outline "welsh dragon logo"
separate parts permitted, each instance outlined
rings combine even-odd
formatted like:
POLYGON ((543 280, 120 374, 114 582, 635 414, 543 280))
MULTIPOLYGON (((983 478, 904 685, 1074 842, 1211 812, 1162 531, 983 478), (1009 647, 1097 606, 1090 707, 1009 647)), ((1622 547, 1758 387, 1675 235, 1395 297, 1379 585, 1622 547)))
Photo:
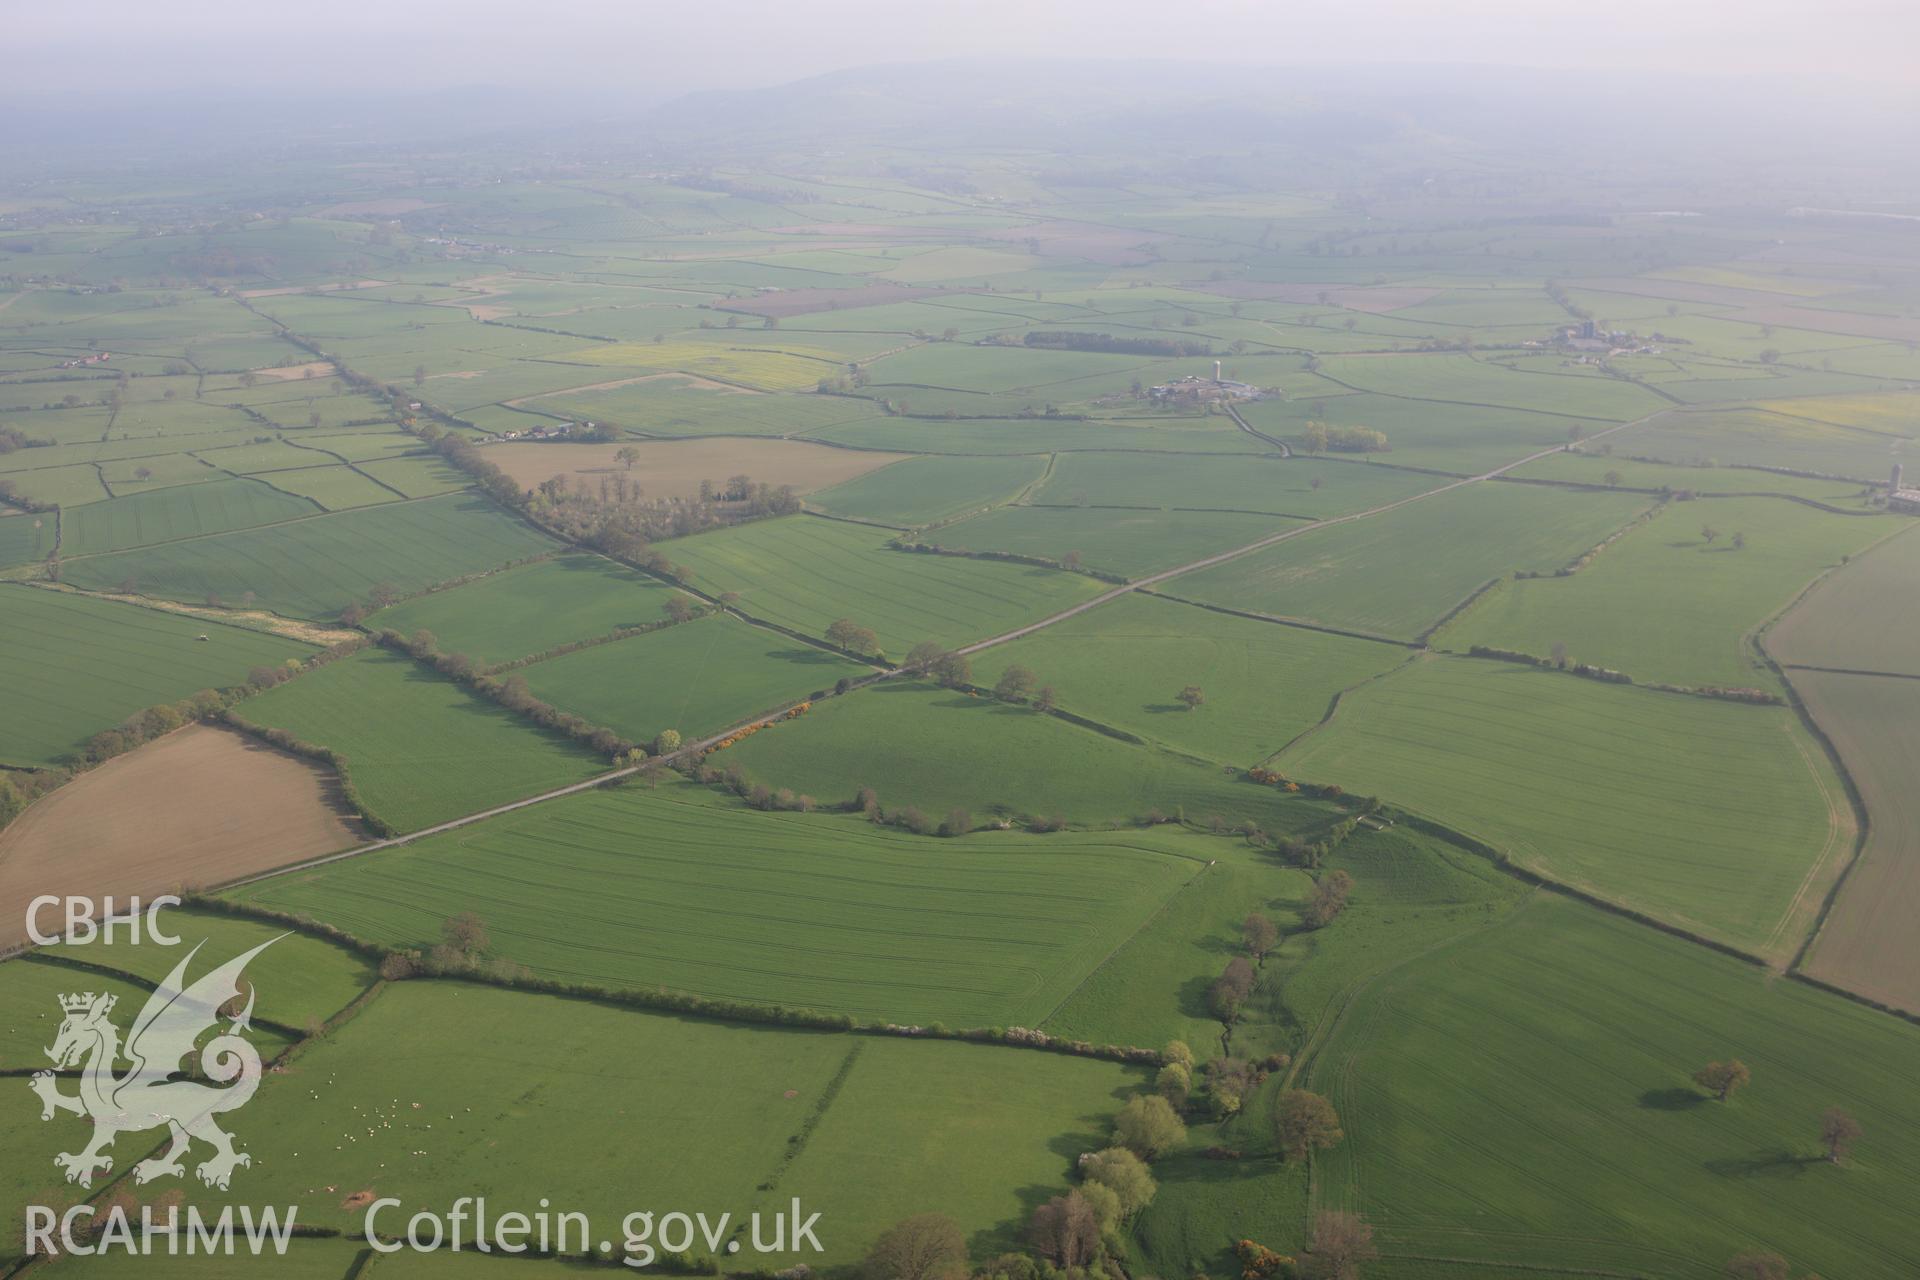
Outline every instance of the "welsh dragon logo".
POLYGON ((254 1003, 250 990, 244 1008, 229 1017, 230 1026, 199 1049, 199 1069, 213 1085, 176 1077, 202 1034, 220 1023, 222 1006, 240 997, 239 978, 246 965, 277 937, 216 968, 188 986, 184 977, 200 943, 181 960, 146 1002, 123 1043, 109 1017, 118 997, 90 992, 59 997, 64 1017, 53 1047, 45 1050, 55 1069, 36 1072, 28 1082, 41 1101, 43 1122, 62 1110, 94 1120, 93 1138, 80 1152, 59 1154, 53 1159, 68 1181, 90 1186, 95 1173, 111 1171, 114 1162, 105 1152, 119 1134, 167 1126, 172 1143, 164 1153, 134 1165, 136 1183, 185 1173, 181 1159, 196 1138, 214 1147, 214 1154, 195 1169, 205 1185, 226 1190, 235 1168, 250 1164, 250 1156, 234 1149, 232 1137, 215 1123, 216 1117, 246 1105, 258 1087, 262 1066, 258 1051, 240 1034, 248 1029, 254 1003), (82 1066, 77 1096, 58 1093, 56 1071, 82 1066), (132 1065, 123 1074, 115 1069, 122 1058, 132 1065))

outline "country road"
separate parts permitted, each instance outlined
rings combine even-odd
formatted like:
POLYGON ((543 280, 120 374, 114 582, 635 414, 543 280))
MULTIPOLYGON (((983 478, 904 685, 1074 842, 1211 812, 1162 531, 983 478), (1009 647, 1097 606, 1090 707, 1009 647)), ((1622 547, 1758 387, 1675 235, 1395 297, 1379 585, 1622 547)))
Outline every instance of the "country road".
MULTIPOLYGON (((1023 637, 1097 607, 1130 592, 1244 556, 1310 532, 1384 514, 1422 500, 1497 477, 1532 462, 1563 451, 1564 447, 1555 445, 1475 476, 1464 477, 1408 497, 1358 512, 1288 528, 1248 544, 1133 580, 1080 604, 1033 623, 963 647, 957 651, 967 655, 1023 637)), ((1585 437, 1593 441, 1640 424, 1656 415, 1650 414, 1585 437)))

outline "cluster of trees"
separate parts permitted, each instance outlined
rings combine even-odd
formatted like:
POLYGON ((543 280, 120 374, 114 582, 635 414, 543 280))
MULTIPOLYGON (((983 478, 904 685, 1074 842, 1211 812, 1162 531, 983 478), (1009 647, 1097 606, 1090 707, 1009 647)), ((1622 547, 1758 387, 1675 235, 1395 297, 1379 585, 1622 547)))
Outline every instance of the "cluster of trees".
POLYGON ((861 786, 857 791, 849 807, 852 811, 861 813, 872 823, 898 827, 919 835, 937 835, 950 838, 964 835, 973 830, 973 820, 969 809, 956 806, 941 820, 937 821, 918 808, 910 805, 894 809, 884 807, 872 787, 861 786))
POLYGON ((1362 426, 1332 426, 1316 420, 1308 422, 1302 436, 1303 446, 1309 453, 1340 452, 1378 452, 1390 450, 1390 446, 1387 436, 1379 430, 1362 426))
POLYGON ((934 679, 944 687, 959 689, 967 686, 971 679, 971 662, 965 654, 947 650, 934 642, 926 641, 915 645, 908 653, 901 668, 912 675, 934 679))
POLYGON ((58 769, 43 769, 30 772, 0 770, 0 830, 4 828, 37 799, 64 784, 71 777, 67 771, 58 769))
POLYGON ((1257 980, 1253 964, 1246 956, 1235 955, 1228 960, 1223 971, 1208 988, 1207 999, 1209 1009, 1222 1023, 1230 1025, 1236 1021, 1245 1002, 1251 995, 1257 980))
POLYGON ((428 422, 413 428, 414 433, 459 470, 473 478, 491 498, 526 515, 559 536, 644 566, 669 578, 684 579, 683 571, 649 548, 650 541, 686 535, 740 520, 798 512, 801 502, 788 486, 752 485, 748 477, 738 475, 727 482, 725 494, 692 503, 645 499, 642 489, 620 474, 600 477, 598 485, 590 487, 583 477, 556 476, 527 491, 466 439, 428 422))
POLYGON ((1353 883, 1351 876, 1346 871, 1337 869, 1317 879, 1302 914, 1303 922, 1310 928, 1323 928, 1337 918, 1348 902, 1353 883))
POLYGON ((858 624, 849 618, 842 617, 830 623, 825 632, 826 639, 836 647, 844 651, 864 657, 885 658, 874 630, 858 624))
POLYGON ((8 454, 19 449, 50 446, 54 441, 29 437, 14 427, 0 427, 0 455, 8 454))
MULTIPOLYGON (((772 789, 765 785, 753 782, 738 764, 730 764, 724 773, 704 764, 696 772, 697 779, 708 784, 720 784, 754 808, 764 811, 813 812, 819 805, 813 796, 795 792, 787 788, 772 789)), ((665 730, 655 739, 656 754, 665 755, 680 748, 680 735, 675 730, 665 730)))
MULTIPOLYGON (((1212 355, 1212 348, 1206 342, 1160 337, 1117 337, 1108 333, 1060 330, 1031 330, 1024 336, 1023 345, 1035 348, 1151 356, 1156 357, 1194 357, 1212 355)), ((998 340, 1005 344, 1011 344, 1011 337, 998 340)))
POLYGON ((1034 671, 1020 664, 1011 664, 1002 671, 992 690, 993 696, 1001 701, 1017 705, 1030 705, 1040 712, 1052 712, 1058 705, 1057 693, 1050 684, 1043 685, 1034 671))
POLYGON ((817 390, 822 394, 852 395, 867 384, 868 375, 865 369, 857 364, 849 364, 846 374, 824 377, 818 381, 817 390))
MULTIPOLYGON (((1081 1185, 1042 1204, 1030 1219, 1027 1236, 1030 1253, 1005 1253, 970 1271, 964 1232, 950 1216, 936 1213, 918 1215, 898 1223, 874 1241, 859 1269, 860 1280, 1015 1280, 1054 1280, 1058 1277, 1123 1278, 1121 1225, 1152 1202, 1158 1187, 1149 1170, 1122 1150, 1111 1149, 1083 1157, 1081 1185)), ((1246 1239, 1235 1246, 1243 1280, 1359 1280, 1363 1264, 1379 1259, 1370 1224, 1353 1212, 1324 1210, 1314 1214, 1305 1257, 1297 1260, 1246 1239)), ((1730 1272, 1734 1280, 1785 1280, 1785 1271, 1730 1272)))
POLYGON ((42 502, 28 497, 19 493, 16 483, 10 479, 0 479, 0 505, 9 505, 30 513, 53 511, 57 504, 42 502))

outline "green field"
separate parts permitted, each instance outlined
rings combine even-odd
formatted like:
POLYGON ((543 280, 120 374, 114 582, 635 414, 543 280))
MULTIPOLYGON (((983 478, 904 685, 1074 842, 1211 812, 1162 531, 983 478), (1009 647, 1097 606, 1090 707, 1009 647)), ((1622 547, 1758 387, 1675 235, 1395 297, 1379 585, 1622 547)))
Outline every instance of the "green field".
POLYGON ((809 504, 834 514, 904 528, 945 520, 1011 499, 1046 474, 1047 459, 1027 456, 983 457, 913 457, 809 495, 809 504))
POLYGON ((0 516, 0 568, 43 561, 53 551, 57 517, 54 513, 38 514, 17 513, 0 516))
POLYGON ((754 715, 828 689, 838 680, 870 674, 869 667, 726 616, 717 615, 605 645, 596 645, 519 669, 535 696, 614 730, 631 741, 651 741, 664 729, 673 728, 690 742, 754 715))
POLYGON ((1322 374, 1358 390, 1383 393, 1411 399, 1547 412, 1594 420, 1625 421, 1662 408, 1664 402, 1652 394, 1623 381, 1575 374, 1521 372, 1466 356, 1443 354, 1388 357, 1330 356, 1320 361, 1322 374))
POLYGON ((636 787, 572 798, 445 834, 407 848, 263 882, 238 892, 245 901, 306 913, 388 946, 431 945, 443 918, 470 909, 490 923, 499 954, 556 981, 641 989, 664 987, 721 999, 812 1008, 878 1021, 945 1022, 953 1026, 1036 1025, 1104 958, 1200 870, 1221 842, 1176 831, 1037 835, 986 831, 959 841, 937 842, 851 817, 756 812, 688 783, 654 791, 636 787))
POLYGON ((1057 561, 1075 552, 1089 569, 1136 578, 1251 543, 1296 523, 1280 517, 1240 513, 1007 506, 920 535, 921 540, 952 549, 1011 553, 1057 561))
MULTIPOLYGON (((14 22, 20 78, 65 76, 63 102, 0 126, 0 294, 0 814, 29 844, 82 795, 28 810, 101 731, 205 689, 234 689, 236 722, 336 760, 311 778, 378 836, 292 871, 229 830, 233 868, 99 865, 96 898, 172 880, 230 886, 172 919, 202 967, 261 941, 253 1041, 274 1065, 230 1128, 252 1160, 227 1191, 129 1176, 163 1132, 123 1134, 108 1183, 68 1184, 52 1158, 85 1140, 79 1116, 42 1123, 27 1089, 73 991, 111 991, 121 1033, 185 947, 51 947, 1 959, 0 1259, 12 1273, 29 1204, 296 1205, 308 1231, 282 1260, 75 1256, 24 1272, 358 1280, 612 1277, 625 1214, 820 1212, 824 1255, 698 1247, 651 1273, 768 1280, 1729 1280, 1736 1250, 1778 1249, 1796 1280, 1917 1280, 1920 1215, 1920 531, 1886 506, 1892 468, 1920 480, 1920 240, 1886 95, 1852 93, 1838 115, 1786 82, 1658 96, 1591 72, 1401 66, 1248 76, 1232 66, 1077 61, 1070 39, 1044 67, 924 63, 775 77, 754 28, 678 57, 697 92, 593 119, 569 92, 440 94, 490 16, 463 14, 389 92, 209 118, 86 99, 124 34, 107 15, 57 40, 14 22), (1068 1189, 1175 1037, 1197 1055, 1184 1137, 1152 1163, 1159 1193, 1080 1261, 1043 1262, 1034 1209, 1068 1189), (415 1209, 584 1210, 593 1222, 562 1256, 369 1251, 359 1202, 380 1195, 415 1209), (965 1263, 857 1266, 883 1228, 931 1212, 958 1222, 965 1263), (1273 1125, 1290 1086, 1331 1096, 1346 1137, 1310 1159, 1280 1160, 1273 1125), (506 502, 437 451, 442 432, 536 482, 571 468, 585 481, 506 502), (1384 1256, 1345 1271, 1306 1249, 1321 1209, 1364 1213, 1384 1256), (800 493, 795 509, 692 492, 739 472, 800 493), (1839 1104, 1865 1127, 1844 1164, 1816 1158, 1821 1112, 1839 1104), (1740 1057, 1752 1083, 1724 1103, 1690 1085, 1703 1064, 1740 1057), (1295 1257, 1291 1268, 1238 1257, 1246 1240, 1295 1257), (375 641, 307 668, 329 636, 375 641), (902 671, 921 644, 958 654, 902 671)), ((180 850, 182 806, 230 820, 217 780, 152 804, 134 762, 86 774, 91 817, 180 850)), ((1608 9, 1570 14, 1601 45, 1677 65, 1663 24, 1608 9)), ((1274 48, 1279 12, 1205 26, 1201 43, 1274 48)), ((609 23, 521 23, 538 38, 630 51, 609 23)), ((1893 59, 1903 43, 1879 14, 1844 31, 1893 59)), ((205 33, 150 21, 150 63, 205 33)), ((1467 40, 1499 22, 1435 10, 1467 40)))
POLYGON ((918 1043, 879 1039, 861 1050, 833 1107, 779 1184, 781 1194, 824 1205, 839 1237, 828 1245, 826 1261, 855 1259, 865 1243, 902 1218, 937 1204, 961 1225, 972 1256, 991 1257, 1025 1243, 1024 1222, 1042 1197, 1065 1185, 1075 1157, 1106 1145, 1113 1115, 1136 1089, 1148 1083, 1145 1070, 1051 1054, 1026 1054, 995 1047, 955 1043, 918 1043))
POLYGON ((376 480, 410 498, 430 497, 466 488, 472 483, 470 479, 439 457, 403 456, 367 461, 359 464, 359 469, 376 480))
POLYGON ((1552 572, 1584 553, 1646 508, 1647 498, 1633 495, 1580 493, 1528 486, 1480 483, 1346 525, 1308 530, 1271 548, 1167 582, 1159 588, 1172 595, 1275 616, 1295 618, 1397 638, 1413 638, 1488 581, 1518 570, 1552 572))
POLYGON ((1336 694, 1394 667, 1409 655, 1402 647, 1231 616, 1135 592, 1014 643, 985 651, 974 659, 975 682, 991 687, 1008 664, 1024 665, 1055 690, 1062 708, 1185 751, 1245 767, 1268 757, 1323 718, 1336 694), (1190 712, 1175 697, 1188 683, 1200 685, 1207 702, 1190 712))
POLYGON ((1765 635, 1767 652, 1783 663, 1920 676, 1920 646, 1913 641, 1920 626, 1920 596, 1911 587, 1920 577, 1920 531, 1909 529, 1861 556, 1820 583, 1765 635))
POLYGON ((347 757, 347 772, 369 810, 401 831, 410 831, 584 779, 606 767, 606 762, 569 740, 543 730, 407 658, 384 649, 368 649, 247 701, 238 711, 249 723, 286 730, 305 742, 331 748, 347 757))
MULTIPOLYGON (((189 980, 259 944, 272 943, 247 966, 246 977, 257 986, 256 1016, 303 1034, 343 1009, 378 978, 373 963, 339 946, 271 924, 192 908, 170 908, 160 914, 161 927, 181 940, 178 946, 155 945, 150 939, 136 945, 122 939, 81 944, 66 942, 37 951, 38 963, 52 968, 54 961, 71 961, 131 976, 156 987, 193 948, 199 947, 189 968, 189 980)), ((87 975, 68 968, 69 980, 83 983, 87 975)))
POLYGON ((678 594, 658 580, 596 555, 568 554, 511 569, 456 588, 416 597, 370 615, 367 626, 392 629, 409 636, 422 629, 432 632, 443 651, 464 653, 482 663, 499 663, 543 652, 564 643, 601 637, 623 628, 661 622, 667 600, 678 594))
POLYGON ((1352 694, 1329 724, 1281 755, 1277 767, 1292 776, 1381 795, 1493 845, 1523 867, 1759 954, 1789 957, 1798 946, 1853 834, 1839 783, 1789 711, 1604 685, 1564 674, 1491 661, 1438 658, 1413 665, 1352 694))
POLYGON ((310 499, 330 512, 399 501, 400 495, 378 483, 362 472, 345 465, 330 465, 267 473, 258 478, 283 491, 310 499))
POLYGON ((61 514, 61 549, 64 557, 72 558, 258 527, 319 514, 318 505, 251 479, 229 479, 163 489, 66 509, 61 514))
POLYGON ((950 646, 988 637, 1078 603, 1102 590, 1101 584, 1085 576, 1032 567, 897 552, 886 549, 884 532, 820 518, 797 517, 762 522, 673 541, 666 554, 692 571, 692 585, 711 594, 735 592, 745 613, 818 637, 833 620, 845 616, 875 631, 887 652, 903 656, 914 644, 927 640, 950 646))
POLYGON ((475 495, 448 496, 302 520, 264 530, 212 536, 143 550, 92 557, 69 565, 66 580, 87 589, 112 590, 131 579, 144 594, 196 603, 212 595, 232 603, 251 591, 259 607, 304 619, 331 616, 383 584, 406 593, 551 550, 555 543, 517 518, 475 495))
POLYGON ((1893 462, 1915 458, 1916 446, 1913 438, 1750 409, 1705 409, 1668 413, 1614 438, 1619 453, 1681 463, 1708 461, 1721 465, 1768 467, 1883 482, 1893 462))
MULTIPOLYGON (((1352 898, 1334 926, 1311 930, 1300 919, 1303 877, 1277 883, 1270 864, 1252 855, 1224 859, 1089 982, 1048 1027, 1062 1034, 1177 1034, 1204 1057, 1214 1053, 1222 1029, 1206 1008, 1205 986, 1239 938, 1241 918, 1250 910, 1262 911, 1283 930, 1283 941, 1258 969, 1257 985, 1232 1033, 1231 1050, 1247 1058, 1281 1051, 1304 1069, 1374 981, 1464 934, 1490 925, 1525 897, 1528 888, 1484 858, 1401 825, 1386 832, 1362 830, 1340 847, 1328 865, 1353 877, 1352 898)), ((1225 1122, 1207 1123, 1205 1115, 1191 1116, 1188 1147, 1155 1165, 1161 1193, 1135 1225, 1129 1245, 1137 1266, 1160 1274, 1231 1273, 1233 1241, 1250 1237, 1286 1251, 1299 1242, 1310 1199, 1306 1169, 1272 1160, 1271 1088, 1225 1122), (1213 1145, 1241 1151, 1246 1160, 1221 1163, 1202 1154, 1213 1145)), ((1369 1267, 1365 1275, 1390 1274, 1386 1267, 1369 1267)))
POLYGON ((805 718, 765 730, 710 758, 719 767, 737 763, 754 779, 835 800, 851 797, 860 787, 872 787, 887 808, 916 806, 938 821, 956 806, 968 808, 977 823, 991 817, 1062 816, 1076 824, 1127 824, 1155 809, 1204 823, 1216 815, 1283 831, 1322 820, 1325 811, 1300 799, 1231 779, 1216 766, 1128 743, 1032 710, 918 683, 892 682, 817 705, 805 718))
MULTIPOLYGON (((1142 1083, 1142 1072, 1110 1063, 990 1047, 783 1030, 660 1016, 456 983, 422 982, 393 986, 301 1060, 297 1074, 269 1080, 233 1127, 253 1159, 245 1185, 264 1204, 297 1205, 301 1223, 359 1233, 364 1215, 340 1204, 349 1189, 372 1188, 403 1201, 399 1224, 418 1206, 444 1212, 459 1195, 486 1195, 490 1213, 536 1209, 538 1198, 588 1215, 599 1236, 619 1242, 618 1225, 636 1207, 698 1206, 712 1217, 785 1207, 795 1195, 823 1215, 817 1231, 829 1265, 856 1260, 879 1229, 938 1200, 977 1241, 1012 1244, 1032 1186, 1064 1183, 1073 1152, 1099 1141, 1126 1088, 1142 1083), (650 1158, 636 1165, 628 1143, 607 1141, 609 1131, 645 1135, 650 1158), (565 1081, 588 1068, 597 1087, 572 1087, 565 1081), (864 1153, 864 1173, 845 1163, 850 1149, 864 1153)), ((33 1128, 15 1148, 36 1165, 76 1132, 71 1123, 33 1128)), ((188 1182, 188 1203, 218 1205, 227 1198, 188 1182)))
POLYGON ((1313 1064, 1310 1086, 1329 1093, 1345 1122, 1349 1140, 1315 1163, 1317 1202, 1366 1212, 1386 1253, 1461 1258, 1493 1268, 1511 1263, 1612 1273, 1710 1277, 1741 1248, 1775 1248, 1806 1269, 1830 1276, 1891 1277, 1909 1274, 1920 1253, 1920 1236, 1904 1206, 1916 1169, 1914 1119, 1883 1088, 1920 1050, 1913 1027, 1552 895, 1539 895, 1504 924, 1472 934, 1423 963, 1403 964, 1361 992, 1313 1064), (1818 1157, 1818 1116, 1833 1104, 1847 1108, 1867 1131, 1855 1158, 1837 1169, 1818 1157), (1729 1104, 1708 1101, 1687 1079, 1697 1065, 1732 1055, 1748 1063, 1754 1081, 1729 1104))
POLYGON ((1920 680, 1801 671, 1790 672, 1793 687, 1833 744, 1868 813, 1868 840, 1840 888, 1806 963, 1811 973, 1898 1009, 1920 1011, 1920 942, 1910 924, 1916 903, 1920 903, 1920 797, 1912 783, 1920 769, 1920 680))
POLYGON ((50 765, 76 752, 89 737, 152 705, 180 700, 204 688, 242 685, 252 667, 308 656, 313 648, 298 641, 197 618, 61 592, 0 586, 0 609, 7 623, 0 631, 0 693, 8 710, 0 719, 0 761, 22 765, 50 765))
POLYGON ((1615 454, 1560 451, 1527 464, 1510 473, 1515 479, 1567 481, 1586 485, 1711 494, 1778 494, 1801 498, 1850 511, 1869 511, 1862 484, 1850 481, 1818 479, 1732 466, 1690 466, 1677 463, 1632 460, 1615 454), (1617 477, 1610 485, 1607 476, 1617 477))
POLYGON ((1560 643, 1570 659, 1626 672, 1642 682, 1772 688, 1775 682, 1746 642, 1753 630, 1784 608, 1821 572, 1864 550, 1898 527, 1888 519, 1842 517, 1788 501, 1762 497, 1669 504, 1658 516, 1627 533, 1572 576, 1507 582, 1437 634, 1435 643, 1461 651, 1478 644, 1546 656, 1560 643), (1657 628, 1646 625, 1648 615, 1661 619, 1657 628), (1702 530, 1717 531, 1710 543, 1702 530))
POLYGON ((1442 479, 1386 467, 1303 458, 1190 456, 1172 460, 1129 453, 1073 453, 1061 455, 1032 499, 1036 503, 1066 506, 1091 505, 1201 510, 1226 510, 1324 518, 1385 504, 1437 486, 1442 479))

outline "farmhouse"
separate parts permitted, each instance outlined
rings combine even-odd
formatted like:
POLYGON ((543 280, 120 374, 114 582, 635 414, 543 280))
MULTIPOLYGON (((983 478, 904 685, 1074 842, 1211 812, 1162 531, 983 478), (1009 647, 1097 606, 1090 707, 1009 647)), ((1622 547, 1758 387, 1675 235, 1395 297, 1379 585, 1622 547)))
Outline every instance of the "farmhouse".
POLYGON ((1903 484, 1903 469, 1901 464, 1895 463, 1892 468, 1888 490, 1888 508, 1892 511, 1920 515, 1920 487, 1909 487, 1903 484))
POLYGON ((1218 401, 1258 399, 1261 393, 1259 388, 1247 383, 1224 379, 1221 375, 1221 362, 1215 361, 1213 378, 1205 378, 1191 375, 1168 383, 1156 385, 1148 389, 1151 400, 1162 403, 1195 404, 1218 401))

